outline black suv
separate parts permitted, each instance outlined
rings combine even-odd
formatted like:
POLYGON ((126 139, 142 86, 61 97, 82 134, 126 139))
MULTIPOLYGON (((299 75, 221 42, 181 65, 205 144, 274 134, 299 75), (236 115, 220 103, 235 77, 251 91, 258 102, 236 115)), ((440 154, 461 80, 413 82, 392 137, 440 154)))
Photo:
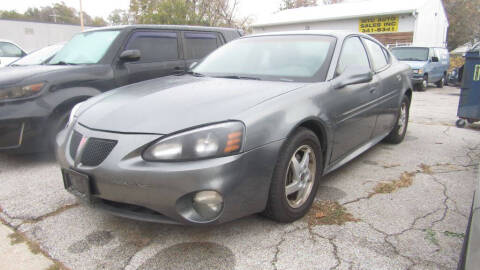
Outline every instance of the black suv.
POLYGON ((76 35, 44 66, 7 67, 0 70, 0 150, 13 150, 17 152, 28 152, 45 150, 52 146, 56 135, 65 126, 71 110, 74 105, 95 95, 125 85, 163 76, 185 73, 191 64, 198 61, 212 51, 226 43, 241 36, 241 32, 235 29, 187 26, 139 25, 135 26, 109 27, 83 32, 76 35))

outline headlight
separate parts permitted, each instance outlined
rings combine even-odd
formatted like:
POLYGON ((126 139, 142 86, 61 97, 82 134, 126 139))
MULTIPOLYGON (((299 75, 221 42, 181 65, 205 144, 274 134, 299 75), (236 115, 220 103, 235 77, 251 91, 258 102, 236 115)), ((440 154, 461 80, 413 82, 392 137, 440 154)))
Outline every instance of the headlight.
POLYGON ((413 73, 419 74, 423 74, 423 69, 415 69, 414 68, 413 73))
POLYGON ((79 109, 84 102, 79 102, 81 103, 76 104, 72 109, 70 113, 69 119, 67 123, 67 127, 71 126, 76 120, 78 116, 77 114, 79 109))
POLYGON ((11 99, 23 98, 32 96, 40 92, 40 91, 43 87, 46 84, 42 82, 42 83, 31 84, 23 86, 15 86, 2 89, 0 89, 0 100, 11 99))
POLYGON ((150 145, 143 153, 143 158, 148 161, 183 161, 210 158, 219 157, 237 154, 242 151, 242 147, 244 139, 245 127, 243 123, 236 121, 222 123, 211 125, 183 132, 166 137, 159 140, 150 145))

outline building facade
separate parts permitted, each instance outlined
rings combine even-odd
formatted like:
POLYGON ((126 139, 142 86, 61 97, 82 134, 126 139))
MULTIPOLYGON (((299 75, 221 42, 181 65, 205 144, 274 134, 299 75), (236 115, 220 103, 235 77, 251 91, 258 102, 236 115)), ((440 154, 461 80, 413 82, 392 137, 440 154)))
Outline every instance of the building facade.
MULTIPOLYGON (((70 40, 74 34, 81 32, 81 27, 78 25, 70 25, 24 21, 10 20, 6 20, 0 19, 0 39, 9 40, 19 44, 25 51, 30 52, 46 46, 70 40)), ((85 26, 85 30, 91 28, 85 26)))
POLYGON ((345 30, 362 32, 373 36, 387 46, 406 45, 445 47, 447 42, 448 19, 441 0, 373 0, 364 2, 345 3, 299 8, 282 11, 263 18, 252 25, 254 33, 297 30, 345 30))

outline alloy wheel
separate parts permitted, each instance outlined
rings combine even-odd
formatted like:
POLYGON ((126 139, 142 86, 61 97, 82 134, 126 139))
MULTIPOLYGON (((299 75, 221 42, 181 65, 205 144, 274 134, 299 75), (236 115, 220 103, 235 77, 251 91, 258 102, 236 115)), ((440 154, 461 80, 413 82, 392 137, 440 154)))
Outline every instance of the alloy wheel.
POLYGON ((290 160, 285 177, 285 196, 290 207, 295 208, 301 207, 308 199, 312 191, 315 182, 316 166, 316 158, 313 149, 307 145, 302 145, 295 151, 290 160))

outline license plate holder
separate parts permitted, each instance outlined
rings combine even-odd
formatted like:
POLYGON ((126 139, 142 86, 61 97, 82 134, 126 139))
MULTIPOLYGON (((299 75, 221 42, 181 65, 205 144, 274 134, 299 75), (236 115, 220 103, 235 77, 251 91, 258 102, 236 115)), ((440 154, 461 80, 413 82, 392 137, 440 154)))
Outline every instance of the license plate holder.
POLYGON ((85 201, 90 202, 91 200, 91 193, 90 178, 88 175, 71 170, 63 169, 62 172, 64 184, 65 189, 85 201))

